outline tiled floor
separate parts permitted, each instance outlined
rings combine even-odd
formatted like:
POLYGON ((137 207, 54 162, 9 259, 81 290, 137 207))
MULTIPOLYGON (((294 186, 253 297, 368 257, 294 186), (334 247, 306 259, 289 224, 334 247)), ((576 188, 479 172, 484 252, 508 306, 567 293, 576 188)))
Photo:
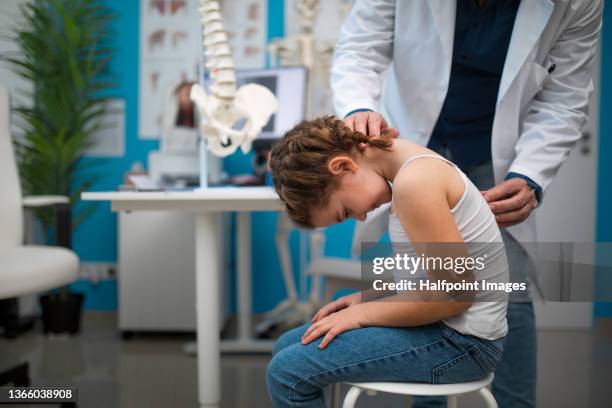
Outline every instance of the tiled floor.
MULTIPOLYGON (((30 361, 33 383, 37 385, 76 386, 79 394, 79 406, 83 408, 116 408, 197 407, 196 359, 183 353, 183 343, 193 337, 176 335, 137 336, 129 341, 122 341, 116 329, 116 315, 107 313, 86 313, 83 324, 83 332, 75 338, 44 338, 38 328, 19 337, 16 342, 0 338, 0 370, 23 360, 30 361)), ((604 408, 612 405, 612 323, 602 321, 594 331, 543 331, 539 333, 539 362, 538 407, 573 408, 604 408)), ((267 355, 242 356, 223 355, 222 360, 222 408, 254 408, 270 406, 265 387, 265 368, 269 359, 267 355)), ((357 407, 408 407, 407 397, 380 394, 375 397, 362 396, 357 407)), ((460 400, 460 408, 477 408, 483 406, 476 397, 466 396, 460 400)))

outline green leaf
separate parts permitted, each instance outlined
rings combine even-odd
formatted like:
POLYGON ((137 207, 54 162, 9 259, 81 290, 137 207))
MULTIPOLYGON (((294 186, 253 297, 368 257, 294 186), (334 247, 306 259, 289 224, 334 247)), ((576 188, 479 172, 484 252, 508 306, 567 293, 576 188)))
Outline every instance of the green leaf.
MULTIPOLYGON (((100 102, 98 95, 105 94, 116 86, 109 69, 114 50, 110 45, 115 34, 110 26, 117 17, 101 0, 39 0, 25 3, 21 7, 23 18, 19 26, 15 26, 9 34, 1 32, 2 38, 8 38, 18 46, 19 52, 4 53, 0 57, 1 62, 31 84, 31 89, 20 90, 20 94, 29 104, 18 104, 14 109, 22 132, 14 141, 24 194, 58 194, 70 196, 73 203, 78 202, 80 193, 94 184, 98 177, 92 172, 101 163, 94 161, 83 162, 84 153, 91 146, 93 133, 105 125, 100 122, 107 109, 100 102)), ((74 216, 73 228, 77 227, 94 210, 88 210, 74 216)), ((51 219, 48 212, 40 211, 39 216, 48 226, 51 219)))

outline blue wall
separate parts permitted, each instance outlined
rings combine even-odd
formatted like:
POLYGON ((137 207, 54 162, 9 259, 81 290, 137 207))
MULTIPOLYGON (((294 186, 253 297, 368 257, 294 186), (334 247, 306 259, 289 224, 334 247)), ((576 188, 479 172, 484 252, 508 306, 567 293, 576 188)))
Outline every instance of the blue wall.
MULTIPOLYGON (((608 2, 604 10, 604 23, 602 37, 602 56, 600 114, 598 187, 597 214, 597 242, 612 242, 612 183, 610 183, 610 175, 612 175, 612 160, 608 157, 612 151, 612 78, 610 74, 612 70, 612 8, 608 2)), ((595 304, 594 312, 596 317, 612 317, 612 302, 595 304)), ((603 256, 608 257, 612 255, 607 253, 599 253, 600 263, 610 265, 610 261, 603 263, 603 256)))

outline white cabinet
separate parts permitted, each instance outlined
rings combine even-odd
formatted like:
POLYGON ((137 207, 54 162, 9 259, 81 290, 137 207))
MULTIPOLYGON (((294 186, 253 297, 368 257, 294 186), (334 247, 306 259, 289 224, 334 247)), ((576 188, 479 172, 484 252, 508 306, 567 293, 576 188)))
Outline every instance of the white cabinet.
MULTIPOLYGON (((130 212, 121 211, 119 215, 119 256, 118 275, 119 297, 119 327, 123 332, 140 331, 196 331, 195 288, 195 215, 191 213, 160 211, 130 212)), ((229 216, 220 216, 221 246, 224 253, 221 258, 222 267, 221 286, 221 319, 222 325, 229 314, 229 278, 228 236, 229 216)))

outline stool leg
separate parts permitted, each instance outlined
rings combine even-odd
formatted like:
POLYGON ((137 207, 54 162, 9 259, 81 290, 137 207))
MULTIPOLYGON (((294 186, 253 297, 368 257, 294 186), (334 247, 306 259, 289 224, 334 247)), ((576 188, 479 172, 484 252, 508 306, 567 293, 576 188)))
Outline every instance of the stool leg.
POLYGON ((495 399, 491 393, 488 388, 484 387, 479 390, 480 394, 484 400, 487 408, 498 408, 498 405, 495 399))
POLYGON ((454 395, 449 395, 447 398, 447 408, 457 408, 458 406, 458 396, 454 395))
POLYGON ((348 391, 343 403, 342 408, 354 408, 356 402, 361 393, 362 393, 363 389, 353 386, 348 391))
POLYGON ((340 390, 341 384, 339 383, 333 383, 331 387, 331 393, 330 397, 331 403, 331 408, 340 408, 340 396, 341 388, 340 390))

